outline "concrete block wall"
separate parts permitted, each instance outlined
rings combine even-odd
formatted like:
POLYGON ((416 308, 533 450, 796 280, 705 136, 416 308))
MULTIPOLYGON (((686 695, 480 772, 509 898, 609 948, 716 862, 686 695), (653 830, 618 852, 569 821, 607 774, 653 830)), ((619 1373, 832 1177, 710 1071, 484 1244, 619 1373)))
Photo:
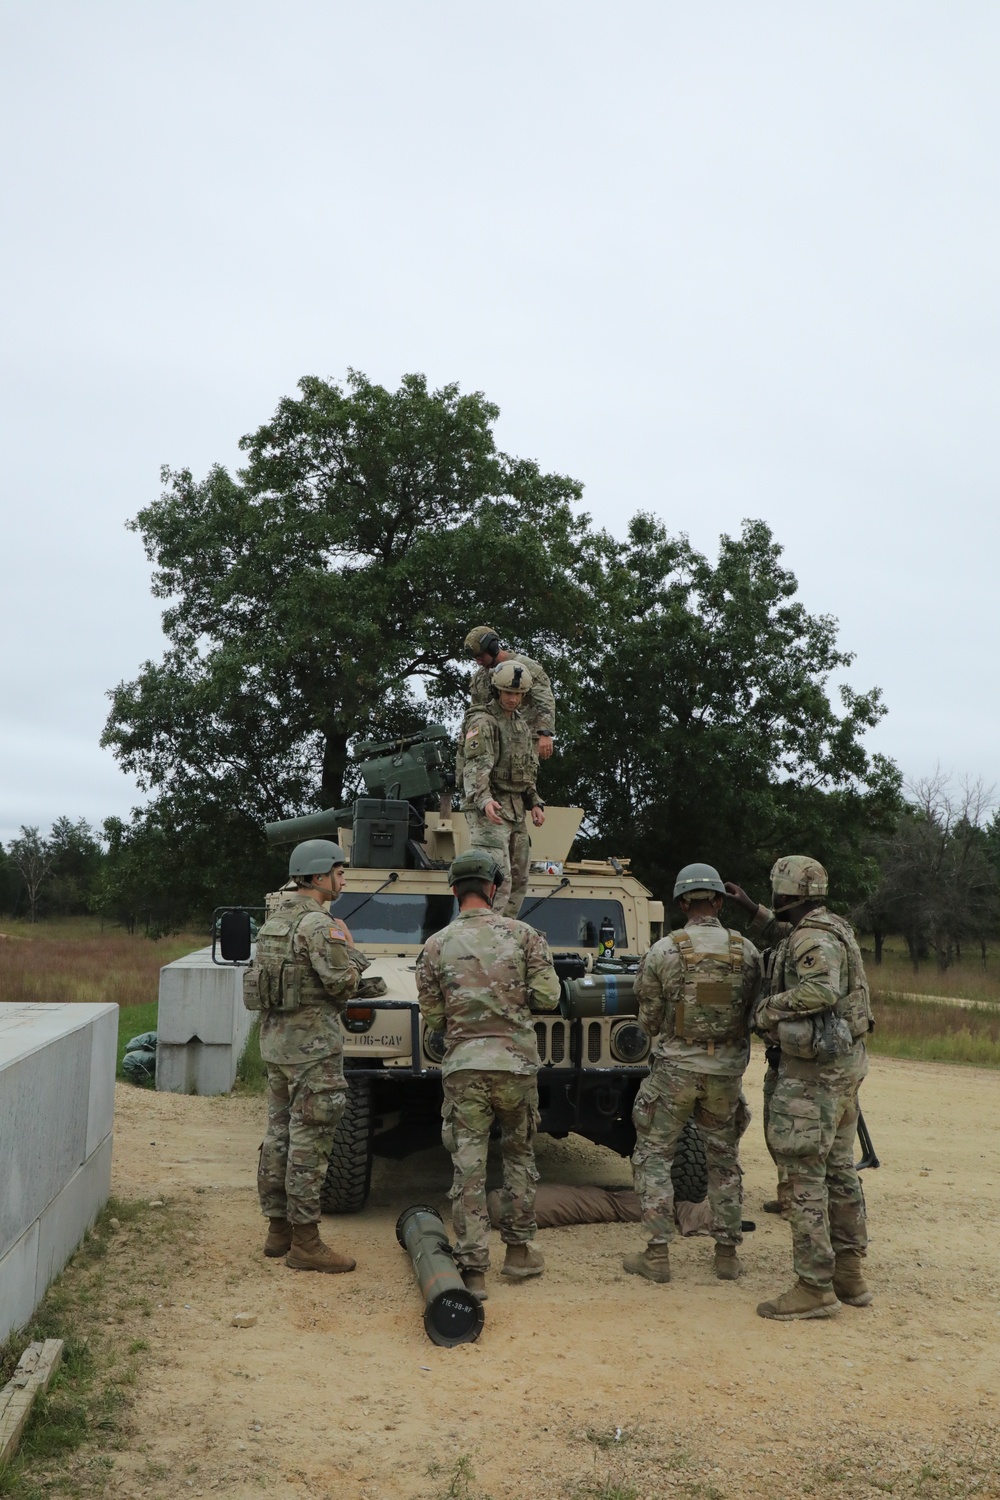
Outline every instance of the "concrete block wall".
POLYGON ((58 1274, 107 1199, 110 1188, 118 1007, 112 1004, 34 1004, 0 1003, 0 1339, 27 1322, 53 1277, 58 1274))
POLYGON ((206 1095, 228 1092, 235 1082, 237 1066, 255 1017, 242 1006, 243 968, 213 963, 209 946, 163 967, 160 972, 157 1030, 156 1090, 206 1095))

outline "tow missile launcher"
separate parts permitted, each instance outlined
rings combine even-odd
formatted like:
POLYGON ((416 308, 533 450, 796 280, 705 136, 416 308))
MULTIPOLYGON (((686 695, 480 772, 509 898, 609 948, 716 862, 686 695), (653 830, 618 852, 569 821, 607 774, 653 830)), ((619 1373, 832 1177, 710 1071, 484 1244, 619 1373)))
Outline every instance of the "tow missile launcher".
MULTIPOLYGON (((347 889, 330 910, 348 924, 357 943, 372 962, 365 977, 384 979, 387 998, 351 1003, 342 1017, 348 1100, 332 1151, 321 1200, 325 1212, 357 1212, 367 1200, 374 1154, 399 1159, 440 1141, 442 1034, 429 1032, 416 1010, 415 959, 430 936, 451 921, 457 909, 446 879, 449 862, 472 844, 465 816, 452 809, 449 734, 436 724, 393 742, 360 744, 356 752, 366 793, 350 805, 266 825, 269 842, 283 845, 321 836, 335 839, 350 856, 347 889)), ((651 1041, 639 1024, 634 979, 641 956, 663 933, 664 907, 629 870, 627 859, 568 861, 582 818, 582 809, 548 806, 543 828, 531 830, 532 862, 528 891, 518 917, 546 934, 563 988, 560 1010, 535 1017, 535 1031, 541 1064, 538 1077, 541 1130, 561 1138, 573 1131, 626 1157, 633 1151, 632 1105, 647 1068, 651 1041)), ((675 1195, 697 1201, 705 1196, 707 1180, 703 1142, 690 1125, 674 1157, 675 1195)))

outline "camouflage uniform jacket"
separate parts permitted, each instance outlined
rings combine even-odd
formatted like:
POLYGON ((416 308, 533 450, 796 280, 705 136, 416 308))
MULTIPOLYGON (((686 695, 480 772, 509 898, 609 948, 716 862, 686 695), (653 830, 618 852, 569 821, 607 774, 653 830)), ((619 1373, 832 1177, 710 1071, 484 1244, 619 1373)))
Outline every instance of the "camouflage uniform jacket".
POLYGON ((852 964, 863 974, 863 965, 853 930, 847 921, 823 907, 817 908, 794 927, 778 919, 770 909, 760 906, 751 925, 751 932, 779 940, 771 970, 777 985, 758 1007, 755 1022, 759 1029, 776 1040, 775 1027, 782 1021, 802 1018, 839 1008, 851 991, 850 977, 852 964), (810 926, 811 915, 821 920, 824 926, 810 926))
MULTIPOLYGON (((676 1006, 684 991, 684 966, 677 946, 670 935, 653 945, 643 957, 635 983, 635 993, 639 1001, 639 1022, 653 1039, 652 1058, 664 1060, 681 1069, 722 1076, 738 1077, 747 1069, 750 1053, 749 1029, 742 1040, 717 1042, 710 1048, 703 1043, 689 1043, 674 1034, 676 1006)), ((688 921, 684 930, 696 952, 713 952, 724 958, 729 952, 729 932, 715 917, 696 917, 688 921)), ((760 954, 752 942, 743 939, 743 996, 748 1020, 761 988, 763 969, 760 954)))
MULTIPOLYGON (((326 1057, 342 1057, 344 1038, 338 1017, 357 990, 359 978, 369 962, 358 950, 350 947, 333 926, 328 913, 307 892, 295 891, 285 894, 272 916, 304 912, 293 939, 293 951, 297 963, 302 965, 303 1004, 292 1012, 262 1011, 260 1022, 261 1059, 283 1065, 311 1062, 326 1057)), ((261 938, 267 935, 269 924, 265 922, 258 935, 258 952, 261 938)))
MULTIPOLYGON (((523 665, 528 669, 532 679, 532 687, 525 696, 522 702, 521 712, 535 735, 553 735, 555 727, 555 700, 549 677, 539 663, 520 652, 509 652, 507 659, 523 665)), ((492 700, 492 669, 479 666, 470 679, 470 706, 466 716, 466 729, 473 713, 488 707, 492 700)))
POLYGON ((532 1075, 537 1072, 539 1060, 530 1003, 542 1010, 553 1011, 559 1003, 560 987, 545 937, 528 925, 481 907, 462 911, 454 921, 430 938, 418 958, 416 969, 420 1009, 428 1029, 445 1032, 446 1050, 442 1066, 442 1075, 470 1069, 532 1075))
POLYGON ((464 737, 463 808, 482 811, 491 798, 499 802, 508 820, 519 822, 524 809, 529 809, 540 802, 535 786, 539 761, 533 732, 520 710, 508 715, 495 700, 469 720, 464 737))

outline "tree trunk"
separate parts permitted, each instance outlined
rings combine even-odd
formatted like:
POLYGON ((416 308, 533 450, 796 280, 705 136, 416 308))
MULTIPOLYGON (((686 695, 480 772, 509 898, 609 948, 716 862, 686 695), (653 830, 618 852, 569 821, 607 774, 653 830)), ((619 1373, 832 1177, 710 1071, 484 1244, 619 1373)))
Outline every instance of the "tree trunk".
POLYGON ((875 947, 875 961, 876 965, 881 965, 883 961, 883 953, 884 933, 880 930, 873 930, 873 936, 875 947))
POLYGON ((909 955, 914 974, 919 973, 919 950, 916 938, 912 934, 906 933, 906 941, 909 955))
POLYGON ((325 736, 320 795, 321 805, 325 808, 336 808, 342 805, 348 760, 347 753, 347 735, 340 732, 327 732, 325 736))

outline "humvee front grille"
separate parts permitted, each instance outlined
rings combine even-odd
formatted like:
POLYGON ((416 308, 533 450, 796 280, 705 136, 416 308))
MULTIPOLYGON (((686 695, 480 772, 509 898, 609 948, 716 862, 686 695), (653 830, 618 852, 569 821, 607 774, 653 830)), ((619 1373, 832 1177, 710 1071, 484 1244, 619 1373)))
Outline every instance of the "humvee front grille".
POLYGON ((601 1061, 602 1051, 602 1030, 601 1023, 597 1021, 590 1021, 587 1030, 587 1047, 588 1059, 592 1064, 601 1061))
POLYGON ((560 1018, 551 1019, 547 1018, 535 1020, 534 1029, 540 1062, 555 1065, 562 1063, 567 1054, 567 1022, 560 1018))

